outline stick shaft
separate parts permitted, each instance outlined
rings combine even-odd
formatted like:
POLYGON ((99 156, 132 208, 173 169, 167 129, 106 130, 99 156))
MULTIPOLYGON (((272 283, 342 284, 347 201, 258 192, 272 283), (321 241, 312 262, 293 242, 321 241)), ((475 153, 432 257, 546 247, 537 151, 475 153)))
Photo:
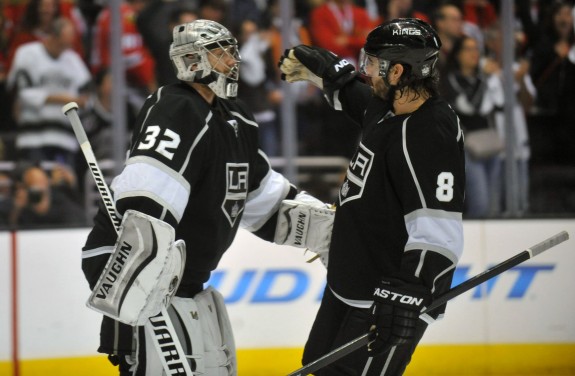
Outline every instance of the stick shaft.
MULTIPOLYGON (((121 222, 116 213, 113 198, 107 184, 99 167, 91 145, 83 128, 81 121, 77 112, 77 105, 72 102, 63 107, 63 112, 68 118, 73 128, 75 134, 96 184, 109 216, 117 233, 119 231, 121 222)), ((193 376, 192 372, 180 342, 178 338, 166 308, 162 308, 161 312, 153 318, 157 322, 162 322, 166 325, 163 328, 171 338, 173 344, 177 353, 176 355, 172 354, 174 350, 170 348, 169 353, 164 354, 161 345, 158 341, 160 337, 166 342, 166 334, 164 331, 161 336, 156 335, 154 326, 150 320, 146 322, 145 327, 151 338, 158 355, 161 361, 164 372, 168 375, 174 374, 174 370, 170 368, 165 357, 166 356, 170 359, 180 359, 181 370, 186 375, 193 376)))
MULTIPOLYGON (((565 230, 523 251, 452 288, 442 295, 434 299, 433 303, 421 313, 423 314, 431 311, 446 303, 450 300, 498 275, 547 250, 569 239, 569 235, 565 230)), ((307 375, 328 365, 368 344, 370 333, 366 333, 345 344, 316 360, 287 375, 290 376, 300 376, 307 375)))
POLYGON ((84 156, 102 199, 107 212, 114 225, 117 232, 120 226, 121 222, 116 213, 115 208, 114 201, 108 186, 100 169, 90 143, 84 130, 77 111, 77 107, 70 107, 65 113, 71 124, 84 156))

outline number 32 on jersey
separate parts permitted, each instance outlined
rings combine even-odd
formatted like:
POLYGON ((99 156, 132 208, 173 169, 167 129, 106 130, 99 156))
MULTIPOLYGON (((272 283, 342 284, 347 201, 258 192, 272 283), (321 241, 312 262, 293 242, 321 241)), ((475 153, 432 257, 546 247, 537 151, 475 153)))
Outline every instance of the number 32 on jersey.
POLYGON ((137 149, 142 150, 147 150, 153 148, 157 144, 154 150, 165 157, 170 160, 173 158, 175 150, 176 150, 181 140, 179 135, 170 129, 164 129, 159 142, 157 142, 159 136, 162 131, 159 125, 151 125, 146 127, 144 140, 139 143, 137 149))

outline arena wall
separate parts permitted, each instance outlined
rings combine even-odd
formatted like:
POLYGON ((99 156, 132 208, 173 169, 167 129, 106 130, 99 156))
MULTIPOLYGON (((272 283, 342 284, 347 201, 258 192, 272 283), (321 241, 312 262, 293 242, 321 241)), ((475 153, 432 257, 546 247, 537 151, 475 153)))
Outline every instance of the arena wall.
MULTIPOLYGON (((575 375, 575 272, 575 242, 571 239, 528 261, 453 300, 448 306, 445 318, 431 326, 405 375, 575 375)), ((117 375, 104 356, 96 353, 99 337, 99 315, 84 306, 89 290, 82 274, 80 251, 89 229, 0 232, 0 375, 36 376, 67 375, 117 375)), ((242 231, 208 282, 220 290, 226 299, 238 347, 239 374, 243 376, 284 375, 300 367, 301 351, 314 318, 325 284, 325 271, 320 262, 305 263, 312 256, 299 249, 270 244, 242 231)), ((465 252, 456 273, 455 285, 563 230, 575 237, 575 220, 497 220, 497 221, 465 221, 465 252)))

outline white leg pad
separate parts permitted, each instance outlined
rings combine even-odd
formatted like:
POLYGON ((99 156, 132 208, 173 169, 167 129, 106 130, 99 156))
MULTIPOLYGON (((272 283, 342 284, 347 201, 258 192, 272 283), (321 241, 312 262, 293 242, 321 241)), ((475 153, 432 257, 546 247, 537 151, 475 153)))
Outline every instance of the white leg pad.
MULTIPOLYGON (((169 312, 176 332, 187 358, 192 362, 191 366, 194 376, 237 376, 237 364, 235 343, 229 319, 222 295, 210 286, 193 298, 174 297, 169 312)), ((153 376, 164 375, 159 358, 158 358, 151 342, 146 333, 146 351, 147 355, 146 375, 153 376)))

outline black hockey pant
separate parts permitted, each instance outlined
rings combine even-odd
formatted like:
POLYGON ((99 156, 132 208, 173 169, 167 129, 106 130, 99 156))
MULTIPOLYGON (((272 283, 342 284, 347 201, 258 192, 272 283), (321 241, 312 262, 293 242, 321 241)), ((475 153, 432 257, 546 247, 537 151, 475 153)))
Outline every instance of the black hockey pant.
MULTIPOLYGON (((334 296, 327 286, 320 307, 306 344, 302 361, 304 365, 316 360, 336 348, 368 332, 369 326, 369 309, 354 308, 344 303, 334 296)), ((374 357, 367 351, 367 347, 358 350, 346 356, 314 373, 317 376, 398 376, 403 374, 419 341, 427 328, 427 324, 420 320, 421 325, 418 330, 416 342, 402 346, 396 346, 395 349, 379 356, 374 357)))

